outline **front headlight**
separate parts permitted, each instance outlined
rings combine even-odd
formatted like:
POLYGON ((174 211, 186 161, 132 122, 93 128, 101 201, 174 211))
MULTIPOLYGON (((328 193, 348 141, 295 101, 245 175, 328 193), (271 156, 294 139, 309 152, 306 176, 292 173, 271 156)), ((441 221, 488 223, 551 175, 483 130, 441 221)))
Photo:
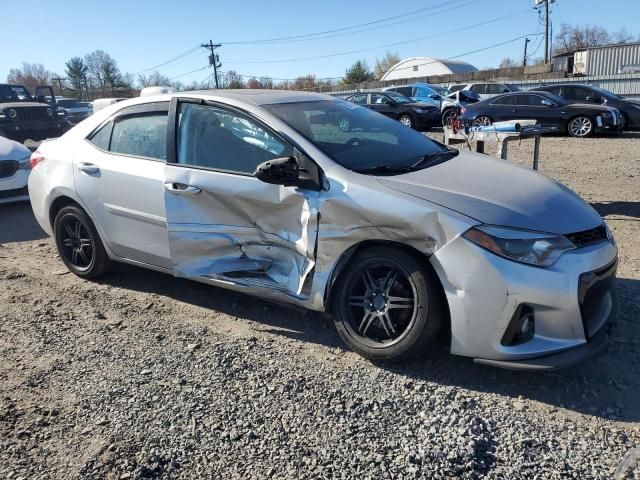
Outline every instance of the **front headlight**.
POLYGON ((557 261, 564 252, 577 248, 574 244, 563 236, 538 232, 483 225, 471 228, 464 233, 464 237, 482 247, 498 255, 517 262, 543 267, 548 267, 557 261))
POLYGON ((30 160, 31 154, 19 160, 18 159, 19 165, 19 169, 24 170, 29 170, 30 168, 30 160))
POLYGON ((430 113, 431 111, 430 109, 414 108, 414 111, 418 113, 424 114, 425 113, 430 113))

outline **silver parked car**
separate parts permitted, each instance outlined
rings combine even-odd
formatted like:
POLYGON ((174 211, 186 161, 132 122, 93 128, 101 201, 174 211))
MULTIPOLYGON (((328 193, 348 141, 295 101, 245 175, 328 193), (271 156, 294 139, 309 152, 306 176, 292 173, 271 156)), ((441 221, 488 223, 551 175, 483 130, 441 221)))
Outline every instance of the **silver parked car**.
POLYGON ((24 201, 29 199, 27 185, 29 175, 31 166, 30 161, 31 151, 26 147, 20 143, 0 136, 0 204, 18 201, 24 201))
POLYGON ((567 365, 601 349, 606 344, 607 326, 615 311, 612 284, 616 269, 617 248, 600 215, 568 188, 538 173, 483 155, 450 149, 378 113, 346 101, 315 93, 246 90, 236 91, 186 92, 124 101, 100 111, 58 139, 44 143, 32 156, 33 169, 29 182, 33 211, 41 226, 54 237, 61 259, 74 274, 90 279, 106 271, 115 260, 332 314, 339 334, 352 349, 371 359, 402 359, 428 352, 441 333, 449 334, 451 353, 472 357, 481 362, 512 368, 549 368, 567 365), (347 132, 339 127, 345 117, 352 126, 347 132))

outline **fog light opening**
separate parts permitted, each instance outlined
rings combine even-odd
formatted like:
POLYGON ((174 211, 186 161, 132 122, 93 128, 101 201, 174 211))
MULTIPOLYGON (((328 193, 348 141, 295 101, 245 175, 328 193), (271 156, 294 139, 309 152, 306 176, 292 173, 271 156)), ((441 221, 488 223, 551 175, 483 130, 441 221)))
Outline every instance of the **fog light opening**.
POLYGON ((535 334, 535 319, 533 310, 530 306, 523 304, 519 305, 514 314, 500 343, 505 346, 513 346, 525 343, 533 338, 535 334))

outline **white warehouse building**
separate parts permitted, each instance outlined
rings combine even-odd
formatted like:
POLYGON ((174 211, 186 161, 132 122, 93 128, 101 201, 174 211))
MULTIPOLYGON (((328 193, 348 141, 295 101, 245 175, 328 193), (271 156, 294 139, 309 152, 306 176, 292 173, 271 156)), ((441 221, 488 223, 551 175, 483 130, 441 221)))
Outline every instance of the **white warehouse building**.
POLYGON ((426 77, 436 75, 445 75, 475 72, 479 69, 466 62, 454 60, 438 59, 427 57, 412 57, 401 61, 388 70, 381 79, 383 81, 410 78, 426 77))

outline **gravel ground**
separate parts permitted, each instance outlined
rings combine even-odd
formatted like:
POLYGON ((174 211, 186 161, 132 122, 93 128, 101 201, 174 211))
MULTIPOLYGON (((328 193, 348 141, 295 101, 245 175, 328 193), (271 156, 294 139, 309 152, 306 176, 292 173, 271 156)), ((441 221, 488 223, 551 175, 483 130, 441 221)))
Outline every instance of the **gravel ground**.
MULTIPOLYGON (((0 479, 133 478, 350 478, 581 479, 640 478, 640 401, 640 137, 628 134, 625 138, 568 139, 551 137, 542 142, 541 171, 566 183, 595 205, 613 229, 620 247, 619 292, 622 311, 607 353, 569 370, 545 374, 518 373, 474 365, 471 360, 449 355, 444 346, 423 360, 401 366, 373 365, 343 348, 328 317, 294 310, 223 290, 123 265, 97 282, 83 281, 68 273, 55 255, 55 248, 34 223, 28 204, 0 205, 0 479)), ((526 162, 532 148, 525 142, 510 149, 515 161, 526 162)))

